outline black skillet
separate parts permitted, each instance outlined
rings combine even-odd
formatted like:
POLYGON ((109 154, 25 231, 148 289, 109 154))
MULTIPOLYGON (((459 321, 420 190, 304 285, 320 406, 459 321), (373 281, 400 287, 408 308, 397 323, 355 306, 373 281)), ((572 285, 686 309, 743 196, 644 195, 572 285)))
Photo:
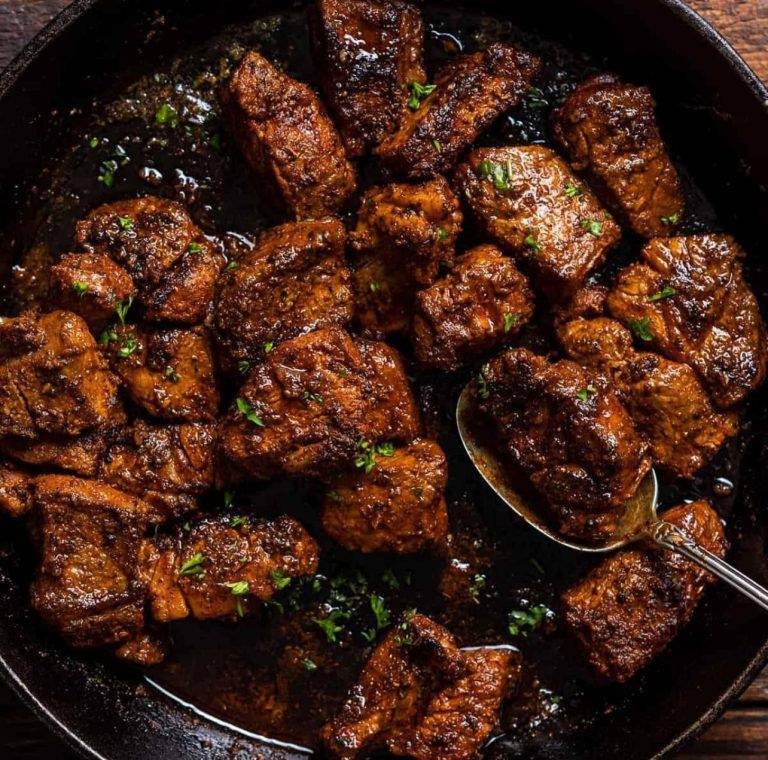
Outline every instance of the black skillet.
MULTIPOLYGON (((724 40, 682 3, 671 0, 576 0, 519 4, 474 1, 470 13, 484 12, 596 56, 631 79, 649 83, 658 99, 664 131, 674 154, 715 207, 720 225, 737 235, 749 253, 747 273, 765 309, 768 271, 763 261, 768 213, 768 93, 724 40)), ((215 3, 175 0, 78 0, 57 17, 0 76, 0 222, 3 275, 43 220, 35 215, 60 159, 60 147, 75 143, 92 101, 115 96, 125 86, 187 48, 198 46, 225 26, 294 7, 287 4, 222 0, 215 3)), ((28 608, 26 594, 30 570, 23 534, 9 523, 0 523, 0 666, 7 681, 54 731, 86 755, 118 760, 160 758, 294 757, 296 753, 218 724, 158 695, 135 674, 99 658, 72 654, 42 628, 28 608)), ((542 730, 531 740, 512 736, 492 744, 488 757, 597 758, 621 756, 627 759, 662 756, 681 746, 719 716, 727 704, 744 689, 768 659, 768 620, 758 608, 723 588, 715 588, 686 631, 638 683, 610 692, 606 711, 565 732, 542 730)), ((718 484, 733 546, 730 557, 737 566, 765 584, 768 577, 764 547, 764 475, 768 461, 766 394, 760 391, 750 404, 741 441, 731 455, 742 464, 727 471, 738 482, 730 497, 718 484)), ((477 497, 490 499, 490 510, 499 506, 480 489, 477 497)), ((216 683, 205 683, 200 689, 216 689, 216 683)))

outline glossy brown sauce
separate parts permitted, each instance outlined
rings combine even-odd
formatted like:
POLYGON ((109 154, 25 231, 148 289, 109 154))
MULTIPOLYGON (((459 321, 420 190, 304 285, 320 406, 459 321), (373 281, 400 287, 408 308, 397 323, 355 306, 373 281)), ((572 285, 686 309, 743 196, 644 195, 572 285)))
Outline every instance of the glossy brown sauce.
MULTIPOLYGON (((493 742, 489 754, 528 756, 554 736, 565 736, 643 693, 643 675, 626 688, 598 688, 558 626, 557 594, 596 560, 556 546, 511 516, 470 465, 455 432, 454 409, 458 392, 477 367, 447 378, 415 377, 430 433, 438 438, 448 457, 451 539, 446 558, 362 557, 343 552, 323 537, 317 514, 321 494, 310 484, 275 483, 236 491, 235 504, 242 513, 297 515, 321 543, 322 557, 318 578, 289 586, 256 617, 236 624, 182 622, 172 626, 173 650, 166 664, 147 673, 154 682, 200 709, 245 730, 312 748, 319 727, 337 707, 368 653, 377 622, 370 596, 380 597, 391 619, 413 606, 448 626, 464 645, 514 645, 522 651, 526 665, 520 696, 506 707, 502 726, 508 737, 493 742), (325 617, 330 605, 349 613, 334 644, 314 620, 325 617)), ((246 48, 255 46, 299 79, 314 83, 303 12, 294 10, 233 29, 160 65, 156 73, 132 84, 115 101, 94 104, 95 119, 45 180, 45 190, 30 202, 24 229, 34 230, 34 255, 17 265, 17 280, 31 293, 45 257, 68 250, 74 222, 99 203, 151 192, 186 202, 196 222, 210 234, 220 236, 231 256, 251 245, 252 233, 277 221, 260 203, 252 181, 218 118, 215 90, 246 48), (156 116, 166 103, 164 120, 156 116)), ((580 80, 600 67, 590 59, 486 16, 426 9, 428 71, 463 48, 470 51, 496 40, 518 42, 541 56, 546 64, 527 103, 501 120, 480 143, 547 142, 546 113, 580 80)), ((731 511, 741 443, 733 441, 691 485, 662 484, 661 507, 686 498, 709 497, 724 517, 731 511)), ((689 205, 684 232, 718 229, 711 210, 683 170, 689 205)), ((639 250, 630 235, 597 278, 607 279, 639 250)), ((546 321, 529 326, 522 341, 543 352, 553 345, 546 321)), ((477 242, 469 229, 459 241, 462 250, 477 242)), ((363 181, 376 181, 373 166, 361 167, 363 181)), ((222 494, 211 494, 208 506, 213 509, 224 503, 222 494)), ((6 310, 20 307, 6 291, 6 310)))

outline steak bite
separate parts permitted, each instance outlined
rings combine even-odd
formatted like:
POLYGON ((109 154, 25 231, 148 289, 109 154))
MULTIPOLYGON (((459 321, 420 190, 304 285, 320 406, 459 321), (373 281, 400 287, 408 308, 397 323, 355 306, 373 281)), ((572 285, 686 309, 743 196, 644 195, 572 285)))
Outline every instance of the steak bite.
POLYGON ((0 463, 0 512, 12 518, 20 517, 32 507, 33 479, 30 474, 12 465, 0 463))
POLYGON ((124 269, 116 264, 106 255, 94 253, 67 253, 50 269, 51 299, 58 307, 67 309, 81 316, 95 332, 99 332, 114 317, 116 305, 124 302, 135 295, 133 280, 124 269))
POLYGON ((376 150, 384 169, 392 175, 410 179, 426 178, 448 171, 478 136, 498 116, 518 103, 527 90, 539 64, 537 59, 525 52, 505 44, 495 43, 480 52, 458 56, 449 62, 436 74, 434 87, 417 109, 406 116, 398 131, 386 138, 376 150))
POLYGON ((44 434, 76 435, 105 424, 122 413, 117 394, 117 381, 111 373, 84 321, 72 312, 56 311, 40 315, 26 313, 16 318, 0 317, 0 436, 12 435, 32 439, 44 434))
MULTIPOLYGON (((564 618, 580 644, 586 657, 599 676, 609 681, 624 682, 650 663, 672 640, 690 619, 707 584, 715 580, 699 567, 675 553, 645 544, 635 544, 609 557, 563 595, 564 618)), ((674 507, 663 514, 662 519, 678 527, 702 546, 720 557, 725 555, 727 545, 719 517, 705 500, 674 507)))
POLYGON ((285 340, 315 329, 337 325, 344 326, 351 321, 353 309, 348 270, 344 262, 345 229, 336 218, 285 224, 269 230, 261 236, 255 249, 239 260, 237 267, 226 272, 221 279, 221 288, 215 303, 214 323, 225 366, 231 371, 265 355, 266 350, 285 340))
POLYGON ((456 239, 460 231, 462 216, 458 201, 443 176, 420 184, 392 184, 372 188, 363 195, 355 229, 350 236, 351 247, 358 255, 353 279, 355 287, 358 322, 371 334, 379 336, 406 331, 409 325, 415 291, 434 282, 442 266, 450 266, 454 261, 456 239))
POLYGON ((214 469, 216 449, 216 426, 200 424, 155 425, 137 419, 121 439, 112 445, 101 463, 98 478, 126 492, 137 494, 171 518, 197 508, 197 497, 214 486, 214 469))
POLYGON ((412 338, 416 356, 421 365, 430 369, 455 370, 464 362, 505 344, 516 335, 534 313, 534 299, 526 277, 519 272, 512 261, 492 245, 481 245, 459 257, 450 273, 416 295, 416 308, 413 320, 412 338))
POLYGON ((621 231, 610 215, 602 208, 596 198, 570 171, 566 163, 548 148, 535 145, 482 149, 474 150, 456 171, 456 183, 480 228, 506 251, 512 253, 524 265, 552 301, 562 301, 580 287, 589 273, 605 259, 607 253, 620 239, 621 231))
POLYGON ((653 240, 643 248, 643 263, 630 265, 621 272, 607 302, 611 314, 629 326, 643 345, 656 348, 668 358, 692 365, 717 407, 728 408, 744 400, 748 393, 763 382, 767 360, 765 327, 754 295, 742 277, 743 251, 731 237, 723 235, 700 235, 653 240))
POLYGON ((170 536, 164 536, 143 542, 139 560, 142 574, 147 584, 152 615, 160 623, 184 618, 190 615, 198 619, 232 618, 241 617, 248 611, 251 597, 261 601, 271 598, 284 579, 314 574, 318 563, 318 546, 297 520, 284 515, 274 520, 247 520, 233 528, 229 516, 208 517, 192 525, 189 531, 178 529, 170 536))
POLYGON ((347 158, 338 133, 317 96, 309 87, 278 70, 265 57, 250 50, 220 92, 222 109, 246 161, 260 180, 275 190, 284 207, 296 219, 321 218, 339 210, 356 187, 354 170, 347 158))
POLYGON ((479 756, 479 752, 499 723, 499 714, 502 702, 517 684, 520 674, 520 655, 511 648, 486 648, 461 651, 467 671, 465 675, 435 694, 427 706, 424 714, 415 726, 393 735, 387 746, 392 754, 420 760, 474 760, 479 756))
POLYGON ((423 25, 419 9, 400 0, 317 0, 309 14, 314 53, 319 66, 322 91, 339 128, 348 154, 357 158, 396 130, 407 113, 408 87, 413 83, 424 84, 426 77, 423 67, 423 25))
POLYGON ((715 455, 727 438, 736 434, 738 427, 737 414, 715 410, 695 373, 687 364, 671 361, 652 353, 634 351, 631 332, 616 320, 601 317, 592 319, 575 319, 559 327, 558 335, 568 356, 584 366, 598 368, 610 377, 631 415, 637 429, 649 442, 651 456, 655 464, 674 477, 690 478, 715 455))
POLYGON ((655 119, 655 103, 648 88, 625 84, 612 75, 601 75, 589 79, 579 85, 560 108, 553 112, 553 137, 570 160, 574 170, 585 173, 598 196, 627 224, 639 235, 649 238, 666 235, 683 213, 685 204, 678 176, 662 141, 655 119))
POLYGON ((609 537, 615 531, 618 508, 632 496, 650 467, 646 444, 639 436, 629 414, 604 376, 567 360, 552 363, 526 349, 511 349, 495 358, 483 368, 476 390, 482 408, 495 422, 501 441, 512 461, 528 475, 532 483, 554 510, 564 534, 592 540, 609 537))
POLYGON ((279 475, 327 476, 352 465, 359 445, 412 440, 418 433, 420 426, 418 411, 399 355, 384 343, 353 339, 341 329, 334 328, 313 332, 285 342, 268 354, 264 363, 255 367, 240 391, 234 408, 224 420, 221 436, 222 452, 225 459, 257 478, 265 479, 279 475))
POLYGON ((444 543, 448 526, 447 509, 444 496, 447 474, 445 454, 433 441, 418 439, 403 447, 372 449, 358 461, 357 471, 345 474, 332 481, 324 499, 322 517, 323 528, 330 537, 349 550, 366 553, 377 552, 414 553, 430 547, 438 547, 444 543))
POLYGON ((94 647, 123 644, 138 633, 144 625, 145 587, 137 573, 137 561, 139 546, 145 532, 157 516, 153 508, 143 501, 101 483, 68 476, 48 475, 36 478, 33 510, 30 514, 32 535, 40 556, 40 565, 31 589, 32 607, 74 647, 94 647))
POLYGON ((453 682, 465 675, 466 667, 462 654, 450 632, 419 613, 403 618, 401 622, 387 633, 368 659, 356 683, 351 689, 346 700, 333 718, 322 728, 320 737, 324 748, 331 757, 349 760, 371 750, 384 748, 391 736, 396 735, 416 724, 432 697, 444 684, 453 682))
POLYGON ((112 328, 108 344, 114 371, 119 376, 132 401, 152 416, 171 421, 212 421, 217 415, 220 399, 211 342, 205 328, 180 329, 176 328, 149 330, 127 326, 112 328))
POLYGON ((76 244, 86 252, 108 257, 123 269, 134 283, 147 320, 191 324, 202 322, 208 313, 213 296, 216 278, 224 263, 224 258, 191 219, 186 209, 180 203, 153 196, 101 205, 76 225, 76 244))

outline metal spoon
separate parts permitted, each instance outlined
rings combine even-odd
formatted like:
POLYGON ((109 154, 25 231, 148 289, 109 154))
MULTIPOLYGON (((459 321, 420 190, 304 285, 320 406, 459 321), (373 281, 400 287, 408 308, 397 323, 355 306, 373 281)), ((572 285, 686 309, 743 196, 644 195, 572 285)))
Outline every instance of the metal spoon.
POLYGON ((555 531, 533 504, 517 491, 507 476, 508 468, 493 448, 483 443, 473 432, 472 421, 477 419, 478 410, 473 402, 470 386, 466 386, 460 395, 456 411, 456 416, 459 434, 468 456, 492 490, 524 521, 555 542, 575 550, 596 553, 611 551, 643 538, 650 538, 662 547, 679 553, 732 586, 768 611, 768 590, 711 552, 699 545, 675 525, 659 518, 657 512, 658 484, 655 472, 652 468, 641 483, 632 499, 625 504, 616 529, 610 537, 600 544, 580 543, 570 538, 565 538, 555 531))

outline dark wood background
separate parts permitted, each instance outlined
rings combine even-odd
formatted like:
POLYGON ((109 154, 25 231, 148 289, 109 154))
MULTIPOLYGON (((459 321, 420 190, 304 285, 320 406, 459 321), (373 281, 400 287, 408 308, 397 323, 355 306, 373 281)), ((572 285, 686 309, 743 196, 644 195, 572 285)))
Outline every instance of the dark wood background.
MULTIPOLYGON (((680 757, 689 760, 735 760, 739 758, 768 758, 768 667, 741 698, 705 735, 680 757)), ((768 81, 768 0, 690 0, 689 4, 707 18, 737 49, 763 81, 768 81)), ((11 760, 74 760, 74 756, 16 699, 4 685, 0 684, 0 758, 11 760)), ((67 5, 69 0, 0 0, 0 69, 4 66, 39 29, 57 12, 67 5)))

